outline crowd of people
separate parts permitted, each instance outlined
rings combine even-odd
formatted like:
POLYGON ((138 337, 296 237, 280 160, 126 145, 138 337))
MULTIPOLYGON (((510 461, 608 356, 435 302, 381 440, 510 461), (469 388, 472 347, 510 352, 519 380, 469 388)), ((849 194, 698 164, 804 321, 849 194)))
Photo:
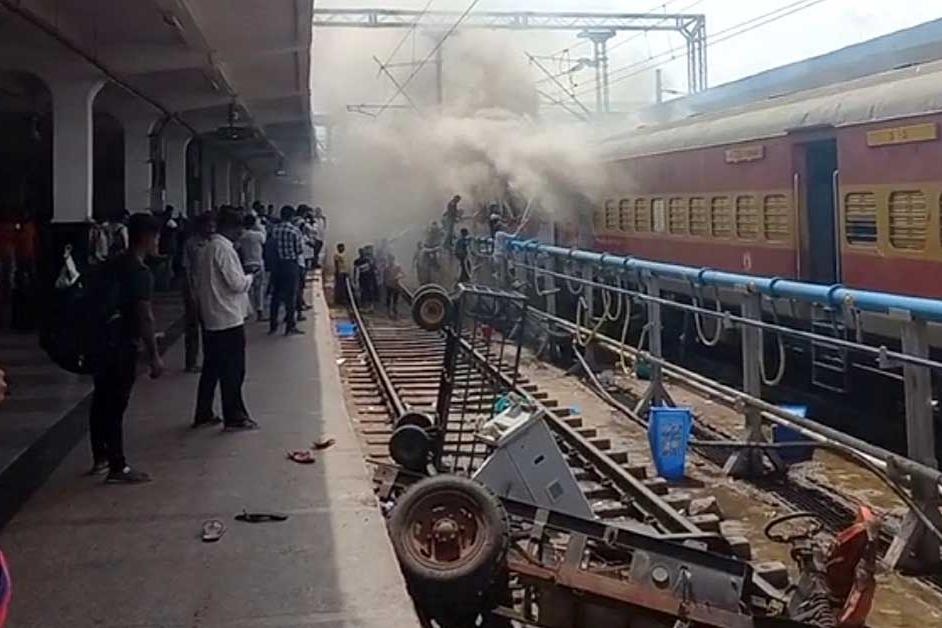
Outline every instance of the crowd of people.
POLYGON ((272 207, 255 203, 249 210, 228 205, 186 221, 169 207, 161 214, 141 213, 122 217, 116 224, 100 224, 90 235, 89 264, 100 264, 117 285, 120 326, 116 352, 96 371, 89 423, 93 462, 90 474, 106 474, 108 483, 140 484, 151 480, 147 474, 129 465, 124 453, 122 421, 132 392, 140 353, 146 354, 153 379, 166 370, 158 349, 152 302, 157 274, 165 273, 181 287, 185 308, 185 371, 200 374, 192 427, 220 425, 227 431, 258 430, 241 394, 246 372, 246 324, 251 321, 268 322, 270 335, 283 330, 286 337, 305 333, 298 325, 311 306, 305 302, 304 289, 308 272, 319 267, 328 222, 320 208, 283 206, 276 217, 272 207), (213 407, 217 387, 221 398, 221 417, 215 413, 213 407), (197 364, 202 344, 202 365, 197 364))
POLYGON ((343 242, 338 244, 333 258, 334 278, 334 304, 343 305, 348 303, 348 287, 352 290, 359 305, 367 312, 372 312, 377 305, 385 304, 386 312, 390 318, 398 318, 398 307, 404 273, 391 250, 389 240, 381 239, 378 247, 370 245, 359 248, 358 255, 351 265, 347 257, 346 246, 343 242))

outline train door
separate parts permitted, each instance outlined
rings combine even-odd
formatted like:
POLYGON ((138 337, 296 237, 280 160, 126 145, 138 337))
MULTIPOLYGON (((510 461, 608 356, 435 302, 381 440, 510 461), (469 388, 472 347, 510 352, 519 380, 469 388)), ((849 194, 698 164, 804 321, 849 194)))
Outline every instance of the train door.
POLYGON ((836 140, 831 139, 801 144, 804 153, 803 168, 805 177, 804 192, 804 210, 800 214, 804 224, 803 233, 805 239, 802 251, 801 278, 818 283, 832 284, 840 281, 839 252, 837 242, 838 225, 836 206, 836 191, 838 168, 836 140))

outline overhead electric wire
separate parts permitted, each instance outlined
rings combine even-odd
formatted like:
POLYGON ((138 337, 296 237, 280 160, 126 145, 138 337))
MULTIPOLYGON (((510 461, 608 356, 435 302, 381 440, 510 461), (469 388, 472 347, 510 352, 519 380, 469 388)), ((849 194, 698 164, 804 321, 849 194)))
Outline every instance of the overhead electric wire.
POLYGON ((426 4, 416 17, 399 42, 388 56, 384 63, 382 63, 382 67, 387 67, 405 43, 427 13, 434 0, 427 0, 426 4))
POLYGON ((458 28, 470 14, 481 0, 472 0, 466 9, 426 56, 413 70, 401 86, 376 114, 378 118, 392 103, 400 93, 404 93, 404 91, 415 77, 425 66, 428 62, 441 48, 447 40, 458 28))
MULTIPOLYGON (((751 31, 827 1, 828 0, 799 0, 792 3, 719 31, 713 37, 720 36, 719 38, 708 39, 706 44, 707 48, 751 31)), ((614 70, 610 75, 609 84, 614 84, 664 65, 676 59, 677 51, 666 51, 650 58, 635 62, 614 70), (651 65, 645 65, 659 59, 665 60, 651 65), (635 68, 640 68, 628 74, 621 74, 635 68), (616 79, 612 77, 618 75, 616 79)), ((575 95, 584 95, 592 92, 595 88, 582 90, 575 95)))

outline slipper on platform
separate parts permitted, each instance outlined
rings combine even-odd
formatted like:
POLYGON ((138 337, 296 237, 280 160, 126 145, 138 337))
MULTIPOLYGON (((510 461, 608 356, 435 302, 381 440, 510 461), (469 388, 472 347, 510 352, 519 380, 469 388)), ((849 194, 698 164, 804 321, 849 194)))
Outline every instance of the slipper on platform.
POLYGON ((203 542, 209 543, 218 541, 225 533, 226 528, 223 522, 218 520, 208 520, 203 523, 201 538, 203 542))
POLYGON ((243 512, 234 518, 238 521, 250 523, 275 522, 282 522, 288 520, 288 515, 280 513, 256 512, 248 512, 243 509, 243 512))
POLYGON ((337 441, 333 438, 328 438, 312 442, 312 449, 317 450, 324 450, 329 448, 333 446, 337 441))
POLYGON ((308 450, 301 451, 294 451, 286 453, 288 459, 300 464, 312 464, 316 461, 312 452, 308 450))

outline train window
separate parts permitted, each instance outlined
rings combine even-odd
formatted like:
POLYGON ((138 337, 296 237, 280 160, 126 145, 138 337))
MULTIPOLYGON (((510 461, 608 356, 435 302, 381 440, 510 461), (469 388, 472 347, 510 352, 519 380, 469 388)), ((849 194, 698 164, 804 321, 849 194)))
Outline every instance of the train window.
POLYGON ((788 241, 790 228, 789 219, 789 206, 788 199, 785 194, 765 195, 764 202, 764 237, 769 242, 784 242, 788 241))
POLYGON ((877 241, 877 207, 875 194, 868 192, 848 193, 845 198, 845 229, 847 243, 851 245, 875 245, 877 241))
POLYGON ((614 200, 609 199, 604 202, 604 221, 605 229, 610 231, 618 229, 618 212, 614 200))
POLYGON ((666 207, 664 199, 660 198, 652 199, 652 225, 654 233, 664 233, 666 230, 666 207))
POLYGON ((670 199, 668 203, 668 230, 670 234, 681 235, 686 234, 688 229, 688 219, 684 199, 675 197, 670 199))
POLYGON ((736 203, 736 234, 738 238, 750 240, 754 240, 758 239, 759 229, 759 223, 758 208, 756 197, 751 195, 737 196, 736 203))
POLYGON ((651 232, 651 209, 647 199, 640 198, 635 200, 634 207, 634 228, 635 232, 651 232))
POLYGON ((732 236, 732 224, 730 208, 730 201, 729 197, 713 197, 711 201, 710 216, 711 233, 714 237, 721 238, 728 238, 732 236))
POLYGON ((631 232, 633 227, 632 222, 632 215, 631 211, 632 205, 630 199, 621 199, 619 202, 619 219, 618 217, 619 225, 619 229, 623 232, 631 232))
POLYGON ((918 190, 911 191, 893 191, 889 198, 889 237, 891 245, 895 248, 909 250, 923 250, 925 246, 928 226, 928 211, 925 194, 918 190))
POLYGON ((694 197, 689 200, 689 226, 690 234, 696 236, 709 236, 709 216, 707 208, 706 199, 701 197, 694 197))

